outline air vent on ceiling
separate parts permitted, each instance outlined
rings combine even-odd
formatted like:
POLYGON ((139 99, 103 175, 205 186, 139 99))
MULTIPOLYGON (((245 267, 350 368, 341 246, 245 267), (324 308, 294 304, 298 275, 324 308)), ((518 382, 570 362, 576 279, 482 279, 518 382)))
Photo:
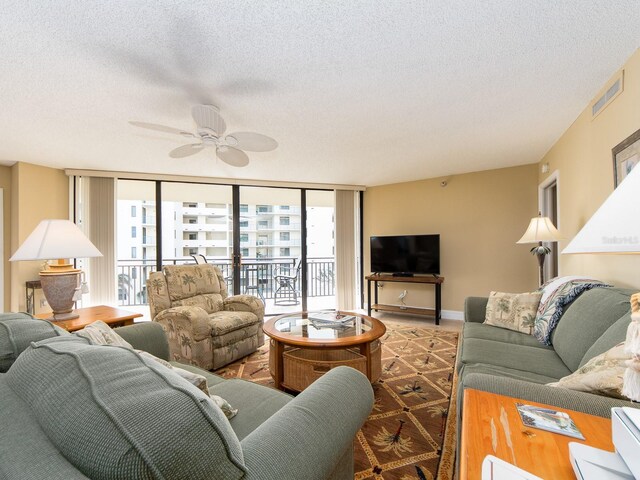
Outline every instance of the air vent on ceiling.
POLYGON ((622 92, 623 88, 623 83, 624 71, 621 71, 619 75, 610 85, 603 94, 599 97, 597 99, 592 106, 592 118, 596 116, 608 105, 622 92))

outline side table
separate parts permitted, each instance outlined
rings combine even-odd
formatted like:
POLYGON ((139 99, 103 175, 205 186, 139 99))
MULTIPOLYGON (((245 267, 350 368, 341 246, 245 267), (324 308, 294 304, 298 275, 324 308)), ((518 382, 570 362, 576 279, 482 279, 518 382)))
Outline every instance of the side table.
POLYGON ((460 459, 460 480, 468 480, 481 479, 481 465, 485 456, 491 454, 524 470, 543 479, 576 479, 571 465, 568 446, 569 442, 578 442, 609 451, 614 451, 611 435, 611 420, 605 418, 548 405, 472 389, 466 389, 464 395, 460 459), (584 441, 571 437, 525 426, 522 422, 516 408, 516 403, 520 403, 554 409, 567 412, 585 438, 584 441))
MULTIPOLYGON (((143 317, 140 313, 128 311, 108 306, 101 305, 77 309, 76 308, 75 313, 80 314, 79 318, 69 320, 52 322, 56 325, 70 332, 80 330, 89 324, 99 320, 104 322, 113 328, 121 326, 132 325, 135 318, 143 317)), ((52 314, 48 313, 43 313, 35 316, 38 318, 46 319, 52 314)))

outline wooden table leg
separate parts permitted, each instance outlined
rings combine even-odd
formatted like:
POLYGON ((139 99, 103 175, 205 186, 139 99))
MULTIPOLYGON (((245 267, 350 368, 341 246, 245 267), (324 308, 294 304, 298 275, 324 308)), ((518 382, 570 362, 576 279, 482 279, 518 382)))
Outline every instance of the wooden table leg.
POLYGON ((271 347, 275 348, 275 358, 274 375, 275 387, 278 389, 283 390, 283 381, 284 377, 283 364, 284 344, 276 340, 272 339, 271 341, 272 343, 271 347))
POLYGON ((360 351, 361 355, 365 356, 366 360, 366 375, 370 382, 372 381, 372 369, 371 346, 371 341, 360 345, 360 351))

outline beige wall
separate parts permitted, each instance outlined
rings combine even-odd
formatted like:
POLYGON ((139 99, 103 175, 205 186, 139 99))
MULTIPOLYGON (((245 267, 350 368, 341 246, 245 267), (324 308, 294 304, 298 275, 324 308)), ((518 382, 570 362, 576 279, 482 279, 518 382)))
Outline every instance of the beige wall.
MULTIPOLYGON (((69 181, 63 170, 55 169, 21 162, 11 166, 11 222, 10 233, 11 239, 10 256, 15 251, 38 224, 42 219, 69 218, 69 181)), ((25 281, 38 279, 38 275, 42 262, 38 261, 28 262, 11 262, 11 287, 10 302, 7 306, 13 311, 22 311, 26 310, 25 301, 25 281)))
POLYGON ((11 289, 10 276, 11 268, 8 259, 11 255, 11 245, 10 241, 11 237, 10 233, 11 231, 11 168, 6 166, 0 166, 0 186, 3 190, 3 234, 4 270, 3 274, 4 276, 4 302, 5 310, 8 310, 10 305, 10 293, 11 289))
MULTIPOLYGON (((518 292, 534 290, 537 286, 537 262, 529 253, 530 246, 515 244, 524 232, 530 220, 537 212, 537 164, 452 176, 444 189, 440 184, 443 179, 433 179, 368 188, 364 196, 364 246, 365 274, 369 274, 369 237, 374 235, 424 234, 435 233, 441 234, 441 275, 446 278, 442 288, 442 309, 447 310, 462 311, 465 297, 472 295, 487 296, 491 290, 518 292)), ((397 297, 404 288, 409 292, 404 302, 411 306, 433 306, 433 287, 404 284, 386 284, 380 291, 380 303, 399 304, 397 297)))
MULTIPOLYGON (((593 119, 591 115, 592 101, 544 157, 539 164, 549 163, 551 175, 554 171, 559 171, 559 228, 565 240, 560 242, 560 249, 564 248, 613 190, 613 175, 612 148, 640 128, 640 49, 624 64, 624 91, 593 119)), ((622 286, 640 287, 640 256, 618 255, 561 255, 559 267, 562 275, 587 275, 622 286)), ((539 183, 549 175, 540 173, 539 183)), ((602 89, 611 86, 609 81, 602 89)), ((637 218, 629 221, 639 222, 637 218)), ((599 98, 601 92, 593 98, 599 98)))

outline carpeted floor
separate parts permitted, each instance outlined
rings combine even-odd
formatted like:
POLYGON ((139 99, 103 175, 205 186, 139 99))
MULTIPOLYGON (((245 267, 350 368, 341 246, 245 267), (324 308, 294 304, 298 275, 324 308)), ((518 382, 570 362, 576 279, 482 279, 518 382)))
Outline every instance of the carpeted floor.
MULTIPOLYGON (((450 480, 453 475, 456 436, 455 427, 455 394, 451 387, 455 385, 454 370, 458 333, 433 328, 400 325, 386 321, 387 333, 383 336, 382 367, 383 372, 380 381, 374 384, 375 400, 373 411, 357 436, 355 443, 355 479, 381 479, 418 480, 427 479, 450 480)), ((268 365, 268 344, 252 355, 215 372, 228 378, 243 378, 265 385, 273 386, 268 365)))

